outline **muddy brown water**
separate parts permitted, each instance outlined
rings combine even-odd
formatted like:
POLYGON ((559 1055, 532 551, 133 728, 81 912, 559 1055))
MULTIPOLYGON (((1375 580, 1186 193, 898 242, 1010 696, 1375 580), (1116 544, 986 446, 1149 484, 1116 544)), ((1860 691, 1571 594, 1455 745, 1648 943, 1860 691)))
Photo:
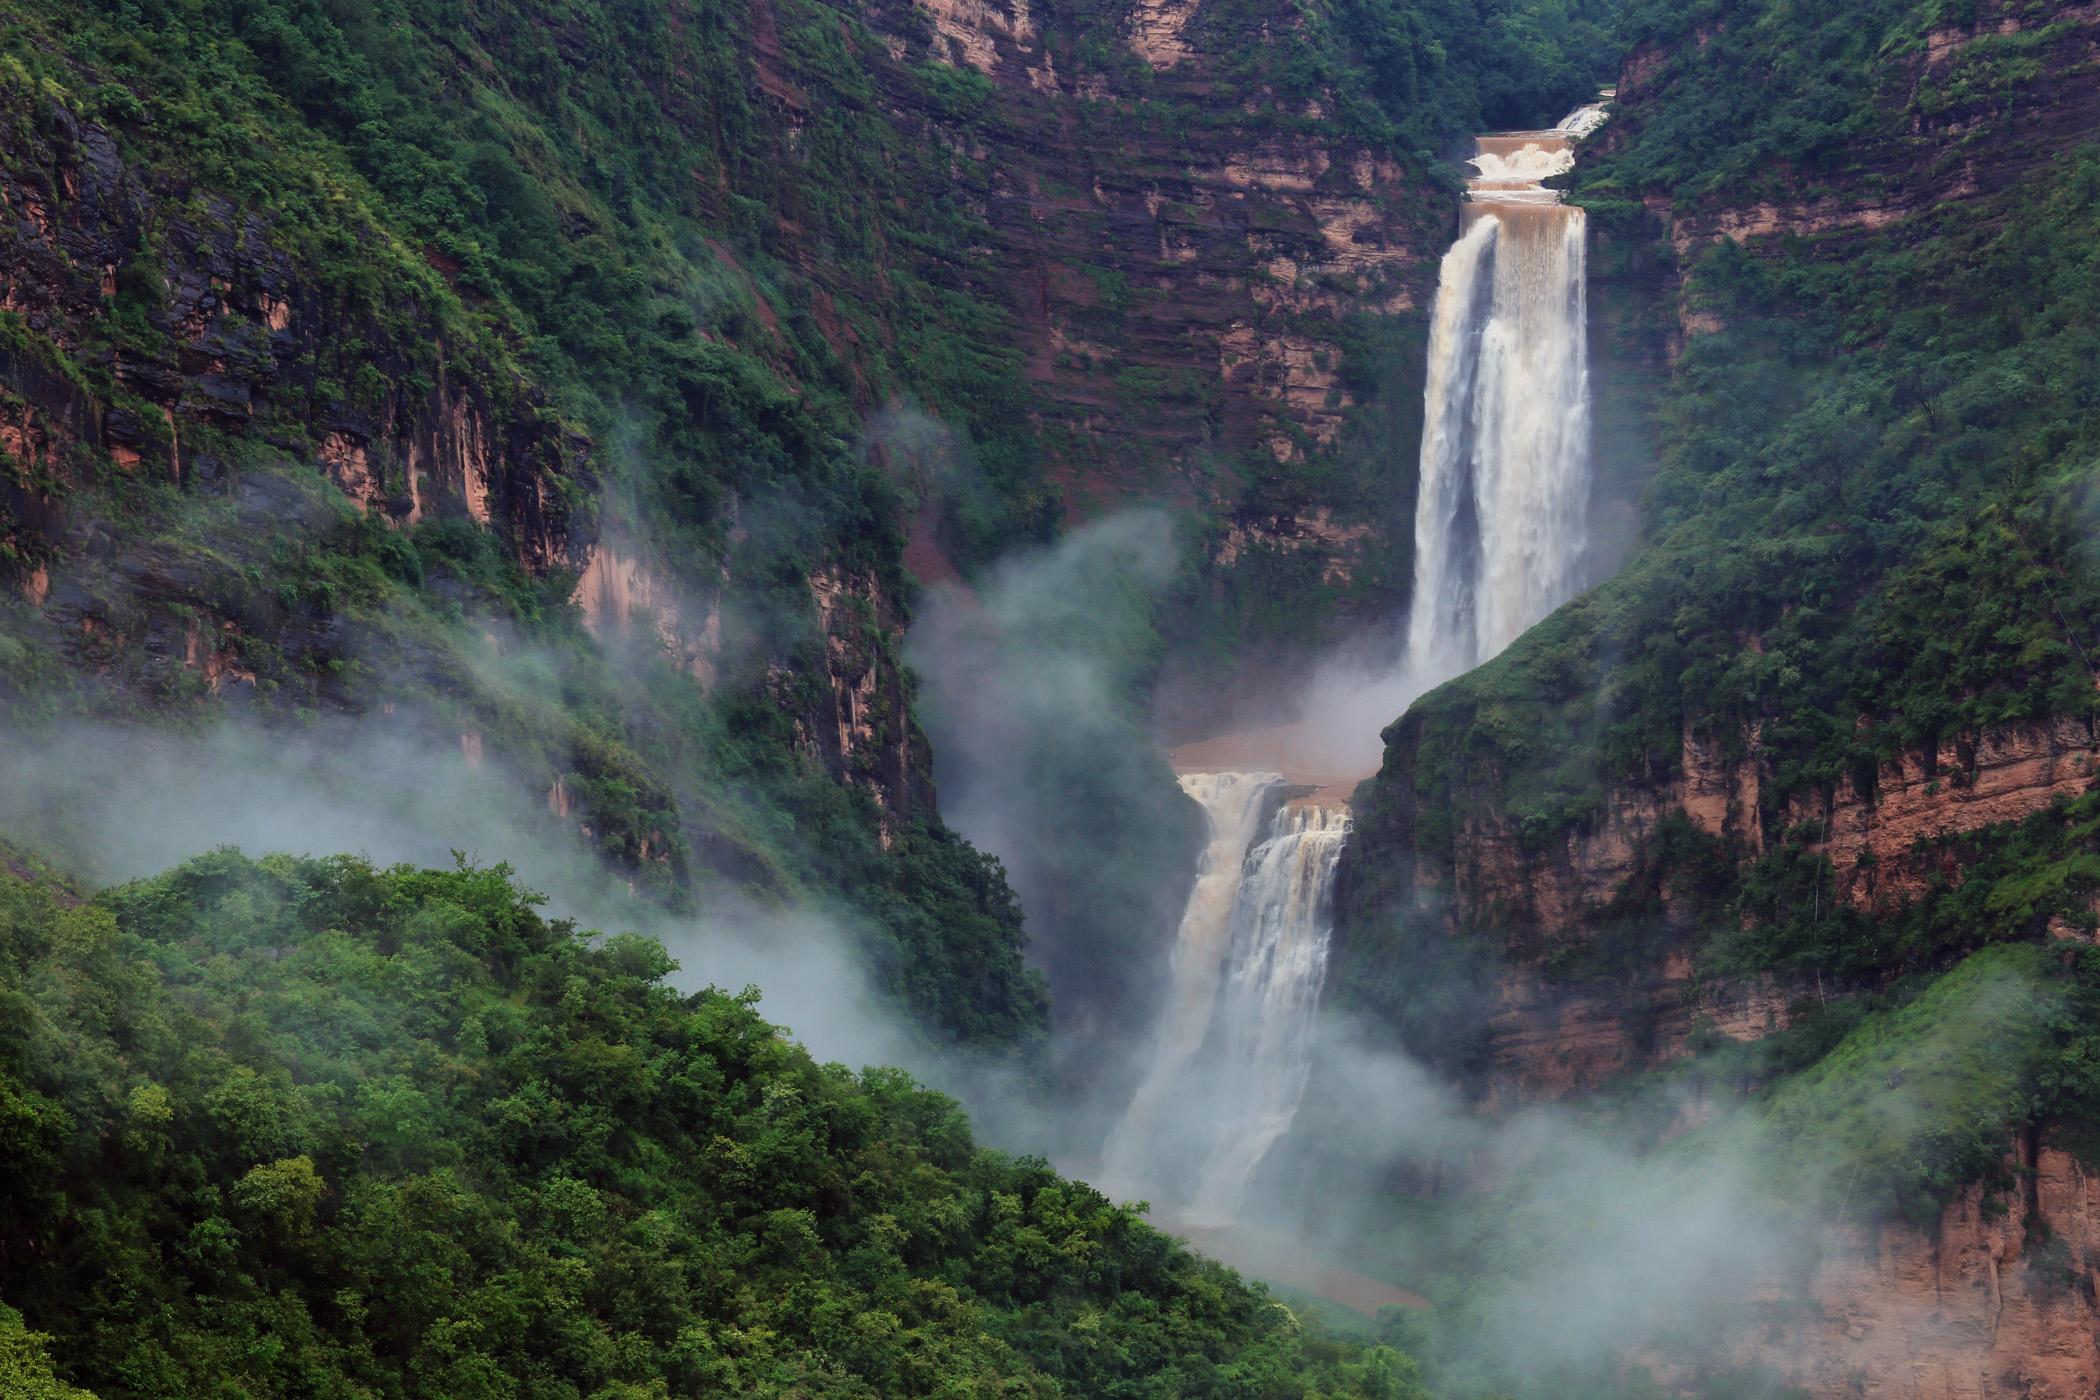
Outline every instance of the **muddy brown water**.
POLYGON ((1250 1276, 1305 1292, 1374 1319, 1385 1307, 1425 1308, 1431 1305, 1422 1295, 1392 1283, 1336 1266, 1313 1251, 1285 1237, 1241 1225, 1197 1222, 1176 1217, 1171 1211, 1154 1210, 1151 1223, 1183 1239, 1202 1254, 1250 1276))

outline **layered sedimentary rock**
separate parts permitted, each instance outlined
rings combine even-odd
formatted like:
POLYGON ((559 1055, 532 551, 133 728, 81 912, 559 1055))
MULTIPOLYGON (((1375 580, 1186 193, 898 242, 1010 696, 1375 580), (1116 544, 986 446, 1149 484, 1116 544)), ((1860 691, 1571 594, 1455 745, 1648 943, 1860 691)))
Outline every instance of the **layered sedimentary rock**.
MULTIPOLYGON (((1959 882, 1963 852, 1953 838, 2030 816, 2091 789, 2100 759, 2100 739, 2087 719, 2015 722, 1951 736, 1931 752, 1906 753, 1881 766, 1869 791, 1847 776, 1826 793, 1799 793, 1770 806, 1760 796, 1773 777, 1755 731, 1738 737, 1731 757, 1713 740, 1687 732, 1679 770, 1656 783, 1607 788, 1598 816, 1540 843, 1493 804, 1467 803, 1445 847, 1422 829, 1426 814, 1404 797, 1363 822, 1362 848, 1344 864, 1353 900, 1410 905, 1447 932, 1488 927, 1506 931, 1512 956, 1494 991, 1488 1050, 1497 1092, 1522 1098, 1583 1091, 1616 1074, 1680 1055, 1692 1030, 1703 1023, 1744 1040, 1785 1026, 1787 1002, 1812 988, 1701 979, 1683 948, 1639 962, 1628 974, 1600 981, 1549 973, 1549 959, 1627 917, 1627 905, 1653 877, 1652 852, 1666 821, 1682 820, 1743 860, 1762 852, 1788 832, 1805 833, 1804 848, 1832 862, 1835 897, 1866 911, 1893 912, 1936 883, 1959 882)), ((1403 746, 1380 782, 1387 791, 1407 791, 1413 758, 1403 746)), ((1674 894, 1666 880, 1655 884, 1653 918, 1670 923, 1674 894)))
MULTIPOLYGON (((0 167, 0 306, 64 352, 109 373, 119 392, 105 398, 23 351, 9 354, 0 426, 17 461, 64 477, 76 448, 105 455, 118 468, 183 481, 218 470, 185 444, 192 426, 257 438, 322 465, 359 507, 402 523, 454 514, 498 529, 522 564, 536 572, 580 566, 590 527, 571 504, 593 479, 587 442, 562 427, 517 372, 468 357, 463 373, 436 328, 436 308, 411 300, 405 317, 341 311, 317 280, 303 274, 269 217, 211 192, 175 187, 128 164, 110 133, 54 103, 12 114, 0 167), (153 336, 129 335, 111 325, 120 302, 142 315, 153 336)), ((23 502, 33 525, 56 526, 58 512, 23 502)), ((42 538, 28 548, 47 552, 56 542, 42 538)))
MULTIPOLYGON (((1843 1400, 1862 1395, 1904 1400, 1972 1400, 2013 1395, 2028 1400, 2082 1400, 2100 1391, 2100 1349, 2093 1341, 2100 1318, 2100 1178, 2070 1151, 2029 1137, 2018 1144, 2006 1162, 2018 1185, 2000 1195, 1979 1184, 1962 1190, 1933 1225, 1843 1223, 1830 1232, 1816 1261, 1800 1275, 1766 1280, 1722 1345, 1736 1364, 1766 1367, 1819 1400, 1843 1400)), ((1695 1385, 1694 1376, 1662 1364, 1658 1374, 1695 1385)))
MULTIPOLYGON (((1836 256, 1851 236, 1882 230, 1922 214, 1979 201, 2016 189, 2100 129, 2100 4, 2033 6, 2014 0, 1983 0, 1964 22, 1934 26, 1915 44, 1881 57, 1876 92, 1881 127, 1848 143, 1838 176, 1774 166, 1761 172, 1753 190, 1728 189, 1681 203, 1660 191, 1647 195, 1647 207, 1666 230, 1668 244, 1681 256, 1724 238, 1745 242, 1790 237, 1824 240, 1836 256)), ((1674 88, 1672 51, 1650 45, 1627 58, 1618 87, 1619 118, 1601 146, 1607 154, 1633 141, 1657 108, 1696 96, 1674 88)), ((1687 334, 1716 328, 1687 307, 1687 334)))
MULTIPOLYGON (((955 150, 958 191, 990 232, 982 269, 952 274, 1007 310, 1051 476, 1075 519, 1135 501, 1171 501, 1228 515, 1215 551, 1226 569, 1249 540, 1316 557, 1316 575, 1346 592, 1358 578, 1372 523, 1335 518, 1331 504, 1312 497, 1250 502, 1242 497, 1263 461, 1296 464, 1333 456, 1362 391, 1345 372, 1349 318, 1409 315, 1426 304, 1455 205, 1453 192, 1377 150, 1322 113, 1228 79, 1237 53, 1274 42, 1283 19, 1237 29, 1181 3, 1134 3, 1112 21, 1122 56, 1084 67, 1024 3, 888 3, 861 13, 883 33, 884 51, 859 55, 902 129, 955 150), (926 104, 917 67, 930 62, 985 77, 992 93, 967 129, 926 104)), ((819 96, 783 78, 759 46, 762 84, 791 129, 819 96)), ((921 544, 915 566, 937 574, 945 565, 921 544)), ((834 345, 851 359, 858 348, 836 323, 834 345)), ((1411 401, 1418 384, 1394 390, 1411 401)))
POLYGON ((809 580, 822 639, 826 687, 796 726, 799 744, 844 781, 869 794, 883 814, 883 837, 886 842, 900 820, 932 818, 935 808, 930 747, 912 714, 894 639, 904 628, 901 610, 876 578, 830 565, 809 580))
MULTIPOLYGON (((345 309, 341 291, 300 257, 269 215, 132 163, 112 134, 53 101, 15 111, 0 129, 0 300, 36 341, 0 349, 0 544, 14 560, 9 581, 82 671, 158 695, 249 696, 260 678, 315 701, 314 681, 355 651, 344 622, 230 587, 222 569, 175 544, 127 537, 70 502, 102 470, 159 478, 191 494, 222 499, 260 535, 327 514, 287 482, 230 465, 225 441, 273 460, 314 465, 360 511, 400 528, 450 519, 491 529, 528 574, 575 576, 574 599, 588 627, 608 644, 645 634, 704 690, 717 685, 724 651, 723 587, 697 597, 636 538, 597 540, 593 444, 558 417, 523 371, 447 339, 440 254, 423 269, 398 269, 384 308, 345 309)), ((809 616, 823 640, 815 687, 793 683, 787 658, 773 665, 774 689, 790 701, 808 752, 838 777, 868 788, 891 822, 931 812, 930 761, 909 712, 905 675, 876 637, 901 631, 902 611, 870 574, 819 570, 810 580, 809 616), (843 590, 868 608, 833 607, 843 590)))

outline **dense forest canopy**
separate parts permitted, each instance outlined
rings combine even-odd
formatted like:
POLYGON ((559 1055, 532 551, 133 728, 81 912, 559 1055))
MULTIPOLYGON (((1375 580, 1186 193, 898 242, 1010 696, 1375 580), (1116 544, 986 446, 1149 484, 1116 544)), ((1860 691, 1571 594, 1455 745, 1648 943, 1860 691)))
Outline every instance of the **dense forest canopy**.
POLYGON ((1392 1351, 1342 1344, 1084 1186, 976 1145, 957 1105, 895 1071, 816 1064, 742 994, 674 994, 661 946, 631 935, 606 938, 544 919, 505 869, 380 870, 350 858, 253 860, 223 851, 89 901, 10 877, 0 882, 0 1114, 8 1217, 0 1359, 54 1396, 71 1392, 34 1378, 47 1351, 70 1380, 101 1398, 262 1394, 630 1399, 672 1394, 1424 1397, 1411 1364, 1392 1351))

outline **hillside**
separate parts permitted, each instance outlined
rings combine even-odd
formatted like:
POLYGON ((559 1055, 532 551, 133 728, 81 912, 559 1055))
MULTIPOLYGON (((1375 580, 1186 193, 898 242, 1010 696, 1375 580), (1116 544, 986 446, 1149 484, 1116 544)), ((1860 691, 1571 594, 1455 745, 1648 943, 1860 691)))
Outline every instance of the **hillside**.
MULTIPOLYGON (((1208 7, 1161 38, 1150 11, 788 6, 138 6, 117 12, 55 0, 9 13, 3 85, 6 488, 4 689, 14 716, 159 714, 195 726, 232 711, 298 735, 311 715, 405 713, 384 727, 491 765, 638 885, 677 908, 715 884, 844 906, 875 959, 920 1015, 961 1039, 1024 1040, 1041 1023, 991 871, 943 834, 897 642, 918 582, 950 578, 1113 503, 1160 501, 1192 512, 1170 631, 1196 674, 1326 631, 1342 592, 1389 600, 1399 581, 1404 512, 1348 436, 1404 436, 1417 394, 1406 348, 1454 188, 1427 154, 1447 132, 1549 110, 1607 43, 1595 20, 1537 5, 1482 26, 1472 4, 1346 5, 1276 28, 1254 7, 1208 7), (967 992, 922 918, 931 901, 978 905, 994 979, 967 992)), ((1166 776, 1135 733, 1129 766, 1162 791, 1166 776)))
POLYGON ((87 902, 10 878, 0 882, 0 989, 9 1025, 0 1070, 8 1211, 0 1367, 11 1394, 102 1397, 239 1394, 504 1396, 1074 1394, 1424 1397, 1411 1363, 1392 1351, 1339 1344, 1082 1185, 975 1145, 956 1104, 894 1072, 818 1065, 741 997, 671 992, 662 947, 633 935, 604 939, 542 918, 505 869, 380 870, 352 859, 252 861, 221 852, 87 902), (51 1357, 76 1390, 43 1380, 51 1357))
MULTIPOLYGON (((1336 982, 1347 1005, 1502 1104, 1638 1089, 1641 1073, 1692 1061, 1716 1104, 1817 1100, 1830 1066, 1877 1043, 1992 943, 2048 948, 2048 980, 2085 978, 2096 917, 2090 787, 2096 743, 2091 518, 2094 238, 2100 227, 2095 17, 2084 7, 1872 5, 1825 13, 1773 3, 1634 8, 1613 123, 1573 179, 1613 258, 1592 289, 1609 326, 1645 328, 1646 343, 1611 348, 1621 367, 1662 362, 1652 417, 1660 448, 1635 550, 1618 576, 1553 615, 1489 665, 1426 696, 1386 733, 1385 767, 1357 796, 1362 839, 1345 853, 1336 982)), ((1728 1343, 1820 1395, 1867 1383, 1919 1395, 1983 1368, 2053 1396, 2091 1384, 2090 1290, 2055 1291, 2060 1261, 2082 1278, 2093 1250, 2081 1181, 2093 1119, 2083 1013, 2063 1020, 2007 1095, 1968 1078, 1924 1108, 1918 1139, 1858 1178, 1919 1224, 1868 1227, 1796 1288, 1822 1311, 1728 1343), (1979 1328, 1967 1300, 1988 1296, 2004 1322, 1979 1328), (1998 1199, 2027 1243, 1991 1233, 1998 1199)))

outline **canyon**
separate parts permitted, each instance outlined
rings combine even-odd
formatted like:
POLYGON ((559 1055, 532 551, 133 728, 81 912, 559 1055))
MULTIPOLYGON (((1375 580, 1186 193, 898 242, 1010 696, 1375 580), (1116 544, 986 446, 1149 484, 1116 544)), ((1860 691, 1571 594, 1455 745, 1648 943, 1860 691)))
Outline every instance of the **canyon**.
MULTIPOLYGON (((900 984, 962 988, 980 1040, 1035 1053, 1017 887, 1078 1055, 1149 1011, 1149 1036, 1086 1173, 1216 1253, 1371 1313, 1421 1297, 1246 1226, 1268 1172, 1307 1161, 1299 1105, 1328 1088, 1319 1017, 1348 1012, 1440 1074, 1484 1125, 1552 1104, 1577 1112, 1712 1052, 1748 1051, 1948 965, 1947 947, 1845 980, 1799 966, 1717 969, 1717 935, 1755 931, 1739 882, 1783 855, 1818 873, 1813 900, 1877 928, 1955 890, 2019 823, 2046 822, 2092 792, 2100 735, 2085 696, 2034 685, 2000 715, 1897 744, 1913 716, 1861 705, 1843 760, 1804 755, 1787 713, 1706 706, 1690 679, 1630 746, 1597 738, 1652 696, 1624 683, 1632 648, 1595 618, 1693 637, 1680 609, 1622 601, 1699 564, 1649 551, 1710 505, 1678 484, 1642 508, 1662 441, 1697 425, 1676 375, 1726 382, 1739 337, 1769 333, 1700 272, 1719 264, 1800 286, 1853 260, 1993 235, 2100 125, 2100 6, 1987 0, 1888 25, 1861 117, 1836 140, 1712 180, 1657 162, 1653 144, 1690 133, 1734 162, 1757 136, 1745 120, 1694 121, 1748 12, 1635 47, 1606 101, 1549 130, 1494 133, 1438 150, 1437 124, 1393 127, 1314 10, 1163 0, 1076 8, 1026 0, 665 4, 661 41, 592 106, 593 37, 581 21, 441 43, 445 92, 506 70, 558 75, 541 128, 476 127, 458 224, 553 191, 533 239, 585 252, 557 278, 529 261, 514 227, 424 238, 367 171, 323 161, 282 205, 195 179, 154 153, 181 125, 81 58, 73 87, 0 70, 0 563, 8 704, 113 714, 428 717, 444 745, 524 786, 554 832, 592 844, 635 891, 683 913, 740 898, 878 909, 893 922, 851 946, 900 984), (927 692, 1000 691, 989 674, 915 675, 906 640, 935 607, 990 609, 998 567, 1136 506, 1173 510, 1134 636, 1105 641, 1159 752, 1098 754, 1100 772, 1142 787, 1161 852, 1202 823, 1199 862, 1103 884, 1127 922, 1051 947, 1080 916, 1110 924, 1068 868, 1023 874, 1025 831, 1003 870, 945 829, 927 692), (1264 728, 1338 642, 1370 639, 1369 725, 1264 728), (552 285, 592 287, 602 321, 532 300, 552 285)), ((1709 1350, 1816 1396, 2073 1398, 2100 1386, 2100 1191, 2073 1123, 2021 1126, 1991 1180, 1960 1185, 1931 1224, 1842 1219, 1812 1266, 1761 1281, 1709 1350)), ((1838 593, 1685 643, 1666 680, 1727 655, 1752 672, 1781 627, 1836 652, 1817 619, 1861 604, 1838 593)), ((1975 384, 1916 391, 1916 455, 2008 411, 1975 384)), ((2050 868, 2070 893, 2023 935, 2069 969, 2095 937, 2083 866, 2050 868)), ((1034 775, 1062 819, 1112 833, 1114 782, 1034 775)), ((1658 1148, 1768 1087, 1747 1070, 1638 1144, 1658 1148)), ((982 748, 1019 750, 1059 721, 1052 700, 996 716, 982 748)), ((1506 1184, 1458 1170, 1378 1188, 1407 1205, 1506 1184)), ((1743 469, 1811 483, 1851 464, 1806 449, 1743 469)), ((1697 1395, 1705 1365, 1661 1349, 1630 1357, 1697 1395)), ((1832 552, 1885 525, 1879 500, 1815 537, 1832 552)), ((524 122, 523 80, 505 76, 475 100, 524 122)), ((2030 529, 2043 490, 1974 513, 2030 529)), ((2068 581, 2079 560, 2047 556, 2032 578, 2068 581)), ((2062 428, 2020 470, 2081 441, 2062 428)))

